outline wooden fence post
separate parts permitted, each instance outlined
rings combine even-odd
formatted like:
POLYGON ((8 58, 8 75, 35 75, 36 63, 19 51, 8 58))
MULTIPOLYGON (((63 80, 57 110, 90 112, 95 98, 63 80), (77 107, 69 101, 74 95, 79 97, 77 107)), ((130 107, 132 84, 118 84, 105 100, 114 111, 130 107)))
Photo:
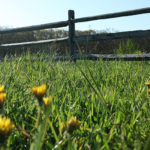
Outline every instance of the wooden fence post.
POLYGON ((76 61, 76 60, 74 56, 75 56, 75 44, 74 40, 75 32, 75 23, 71 20, 75 18, 74 15, 75 17, 74 12, 74 10, 69 10, 68 13, 69 30, 68 37, 69 35, 68 44, 69 50, 69 54, 71 58, 71 61, 72 59, 75 63, 76 61))

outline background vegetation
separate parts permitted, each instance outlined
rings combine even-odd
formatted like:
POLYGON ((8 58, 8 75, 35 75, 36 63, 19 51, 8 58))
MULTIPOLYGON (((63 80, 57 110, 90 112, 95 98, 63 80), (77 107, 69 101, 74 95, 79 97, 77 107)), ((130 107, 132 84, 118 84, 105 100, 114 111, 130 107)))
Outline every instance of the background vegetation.
MULTIPOLYGON (((150 38, 136 38, 132 39, 126 39, 108 40, 104 40, 93 42, 88 41, 84 42, 81 42, 77 43, 77 51, 81 51, 83 53, 104 54, 114 54, 119 52, 124 53, 136 53, 136 51, 143 53, 149 53, 150 51, 150 38), (122 51, 119 50, 122 49, 122 51)), ((56 30, 54 30, 50 29, 52 30, 43 30, 30 32, 26 32, 16 33, 10 34, 0 35, 0 44, 9 43, 15 43, 32 41, 43 40, 58 38, 65 37, 68 35, 68 31, 62 29, 56 30)), ((26 51, 30 48, 32 52, 32 53, 36 53, 39 49, 39 51, 43 51, 46 53, 52 53, 52 52, 58 55, 67 55, 68 53, 68 43, 66 42, 62 42, 57 44, 56 43, 43 45, 37 47, 37 46, 19 48, 11 49, 6 49, 1 52, 0 56, 3 57, 7 54, 19 54, 26 51)), ((107 31, 102 31, 89 30, 85 31, 76 31, 76 35, 87 35, 98 34, 107 33, 107 31)))

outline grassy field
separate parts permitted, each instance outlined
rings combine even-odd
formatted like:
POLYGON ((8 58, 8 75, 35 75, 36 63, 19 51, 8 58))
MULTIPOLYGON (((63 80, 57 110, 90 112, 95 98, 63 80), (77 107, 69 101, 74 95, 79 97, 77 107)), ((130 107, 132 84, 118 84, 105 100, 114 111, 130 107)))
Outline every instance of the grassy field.
POLYGON ((99 61, 79 61, 75 64, 68 62, 56 62, 43 60, 41 55, 37 61, 32 61, 33 56, 27 55, 18 59, 14 58, 10 61, 0 62, 0 85, 4 85, 7 96, 3 106, 3 114, 10 119, 16 126, 6 142, 0 144, 6 146, 6 148, 14 150, 21 150, 25 149, 36 150, 41 149, 48 150, 52 149, 67 150, 102 150, 123 149, 148 150, 150 142, 150 95, 148 94, 145 82, 150 81, 150 64, 147 62, 134 62, 112 61, 107 62, 99 61), (42 84, 46 84, 46 97, 52 96, 52 102, 46 109, 41 102, 39 106, 38 101, 31 91, 31 88, 42 84), (75 117, 74 121, 70 120, 71 117, 75 117))

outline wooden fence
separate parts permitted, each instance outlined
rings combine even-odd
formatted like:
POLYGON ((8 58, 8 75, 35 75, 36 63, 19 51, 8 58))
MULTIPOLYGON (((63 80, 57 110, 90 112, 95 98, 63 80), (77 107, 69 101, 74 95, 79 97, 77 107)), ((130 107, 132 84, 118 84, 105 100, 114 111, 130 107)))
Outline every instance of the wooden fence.
POLYGON ((48 40, 33 41, 20 43, 4 44, 0 45, 0 50, 4 50, 6 48, 12 48, 28 46, 38 45, 56 42, 67 41, 68 41, 69 55, 71 56, 63 58, 62 56, 55 58, 58 60, 67 60, 71 58, 71 59, 75 61, 78 59, 89 59, 96 60, 100 58, 104 60, 120 60, 120 59, 132 61, 132 60, 136 61, 145 60, 150 60, 150 54, 146 54, 136 55, 135 54, 129 55, 131 54, 125 55, 114 55, 112 54, 108 55, 88 54, 80 54, 76 53, 76 42, 87 41, 109 40, 115 39, 130 38, 150 37, 150 30, 143 30, 124 32, 101 34, 79 36, 75 36, 75 24, 78 23, 83 22, 96 20, 113 18, 126 16, 137 15, 141 14, 150 13, 150 7, 146 8, 144 8, 140 9, 127 11, 114 13, 100 15, 87 17, 81 18, 75 18, 75 14, 73 10, 69 10, 68 13, 68 19, 67 21, 63 21, 45 24, 32 26, 18 28, 2 30, 1 29, 0 34, 4 34, 18 32, 32 31, 37 30, 53 28, 57 28, 64 27, 68 26, 68 36, 63 38, 52 39, 48 40))

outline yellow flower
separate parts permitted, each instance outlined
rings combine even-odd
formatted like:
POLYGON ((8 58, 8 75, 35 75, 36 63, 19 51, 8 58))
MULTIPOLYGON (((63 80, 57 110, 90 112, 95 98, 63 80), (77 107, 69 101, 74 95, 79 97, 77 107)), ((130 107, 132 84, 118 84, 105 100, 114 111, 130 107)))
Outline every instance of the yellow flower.
POLYGON ((70 133, 74 130, 79 128, 81 124, 81 121, 77 120, 75 117, 71 117, 69 121, 65 123, 62 122, 60 128, 61 126, 61 130, 63 134, 66 130, 68 130, 69 134, 70 133))
POLYGON ((146 82, 145 85, 149 86, 147 87, 150 88, 150 82, 146 82))
POLYGON ((150 94, 150 89, 148 89, 148 93, 150 94))
POLYGON ((144 84, 149 85, 150 85, 150 82, 147 82, 144 84))
POLYGON ((42 99, 46 91, 46 85, 44 83, 43 85, 35 87, 34 86, 31 90, 34 95, 40 100, 42 99))
POLYGON ((0 92, 1 94, 4 90, 4 85, 0 86, 0 92))
POLYGON ((43 98, 44 104, 46 108, 52 101, 52 96, 50 96, 46 98, 46 97, 43 98))
POLYGON ((6 97, 6 93, 0 93, 0 106, 3 105, 4 102, 6 97))
POLYGON ((76 129, 80 127, 81 123, 81 122, 74 117, 71 117, 68 123, 68 127, 71 128, 76 129))
POLYGON ((13 128, 14 128, 14 124, 10 121, 12 120, 5 118, 7 117, 1 117, 0 115, 0 138, 1 136, 0 141, 3 140, 5 140, 10 134, 11 133, 13 128))

